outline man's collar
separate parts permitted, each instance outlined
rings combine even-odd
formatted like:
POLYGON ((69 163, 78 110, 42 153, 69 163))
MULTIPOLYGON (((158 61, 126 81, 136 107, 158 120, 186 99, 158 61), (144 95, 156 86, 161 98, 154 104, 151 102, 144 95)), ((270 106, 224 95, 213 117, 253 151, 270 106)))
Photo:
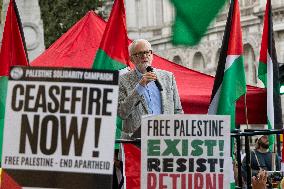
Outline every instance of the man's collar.
MULTIPOLYGON (((135 67, 135 71, 139 79, 141 79, 143 74, 135 67)), ((152 69, 155 70, 155 68, 152 69)))
POLYGON ((139 79, 143 78, 142 77, 142 73, 136 68, 135 67, 135 71, 139 79))

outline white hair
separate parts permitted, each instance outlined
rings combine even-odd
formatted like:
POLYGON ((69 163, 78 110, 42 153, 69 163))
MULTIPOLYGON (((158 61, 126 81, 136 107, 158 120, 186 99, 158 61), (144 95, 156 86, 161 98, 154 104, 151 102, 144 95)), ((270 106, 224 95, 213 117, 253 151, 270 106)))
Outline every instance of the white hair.
POLYGON ((147 46, 150 50, 151 48, 152 50, 151 45, 147 40, 143 39, 135 39, 137 40, 133 40, 131 44, 130 43, 128 50, 129 48, 129 55, 131 56, 133 54, 134 50, 138 43, 142 42, 147 45, 147 46))

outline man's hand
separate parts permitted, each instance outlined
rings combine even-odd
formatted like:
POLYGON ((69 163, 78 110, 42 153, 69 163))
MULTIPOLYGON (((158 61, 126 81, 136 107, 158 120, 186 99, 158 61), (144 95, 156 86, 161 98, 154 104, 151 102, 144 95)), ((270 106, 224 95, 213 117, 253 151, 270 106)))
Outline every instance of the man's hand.
POLYGON ((152 81, 157 80, 157 77, 155 73, 153 72, 145 72, 147 73, 143 74, 141 80, 140 79, 139 84, 145 87, 148 83, 152 81))
POLYGON ((255 189, 266 189, 267 187, 266 188, 267 178, 267 172, 264 170, 260 170, 256 178, 254 175, 252 178, 252 188, 255 189))

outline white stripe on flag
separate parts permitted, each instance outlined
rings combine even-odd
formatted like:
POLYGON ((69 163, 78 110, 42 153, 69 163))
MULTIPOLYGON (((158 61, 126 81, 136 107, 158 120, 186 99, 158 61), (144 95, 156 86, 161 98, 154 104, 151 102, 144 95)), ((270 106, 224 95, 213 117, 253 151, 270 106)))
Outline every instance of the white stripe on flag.
POLYGON ((284 172, 284 162, 281 162, 281 172, 284 172))
POLYGON ((227 158, 228 164, 226 165, 230 168, 228 168, 230 171, 229 180, 230 178, 230 183, 235 183, 234 173, 235 175, 234 170, 234 164, 233 166, 234 162, 232 157, 231 156, 228 160, 227 158))
POLYGON ((124 144, 121 144, 120 146, 120 150, 119 154, 121 157, 120 158, 123 163, 123 176, 124 180, 123 189, 126 189, 127 188, 126 184, 127 186, 126 179, 127 179, 125 174, 126 168, 125 169, 126 161, 124 149, 124 144))
POLYGON ((220 95, 220 91, 222 87, 222 84, 221 84, 218 89, 209 106, 208 113, 210 115, 215 115, 217 114, 217 110, 219 102, 220 95))
POLYGON ((124 68, 119 70, 119 76, 120 76, 130 71, 130 67, 126 67, 124 68))
POLYGON ((270 56, 269 52, 267 52, 267 112, 268 120, 271 126, 271 129, 274 129, 274 107, 273 90, 273 63, 270 56))
MULTIPOLYGON (((210 104, 208 109, 208 113, 209 115, 213 115, 217 114, 218 105, 219 103, 220 93, 222 86, 223 80, 217 91, 210 104)), ((235 60, 241 55, 227 55, 226 59, 225 70, 224 68, 224 73, 225 75, 226 70, 230 68, 235 60)))
POLYGON ((225 68, 224 72, 225 74, 226 70, 230 68, 235 60, 241 55, 227 55, 226 60, 225 68))

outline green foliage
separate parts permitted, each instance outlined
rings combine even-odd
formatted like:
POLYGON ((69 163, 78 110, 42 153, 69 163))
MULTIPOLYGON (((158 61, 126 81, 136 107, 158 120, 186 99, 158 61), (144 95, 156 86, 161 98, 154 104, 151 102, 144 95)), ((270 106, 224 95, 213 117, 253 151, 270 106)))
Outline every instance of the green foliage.
POLYGON ((88 11, 96 9, 98 4, 103 2, 103 0, 39 0, 39 4, 41 9, 41 15, 43 20, 44 28, 44 32, 45 44, 46 48, 47 48, 60 37, 72 26, 88 12, 88 11))

